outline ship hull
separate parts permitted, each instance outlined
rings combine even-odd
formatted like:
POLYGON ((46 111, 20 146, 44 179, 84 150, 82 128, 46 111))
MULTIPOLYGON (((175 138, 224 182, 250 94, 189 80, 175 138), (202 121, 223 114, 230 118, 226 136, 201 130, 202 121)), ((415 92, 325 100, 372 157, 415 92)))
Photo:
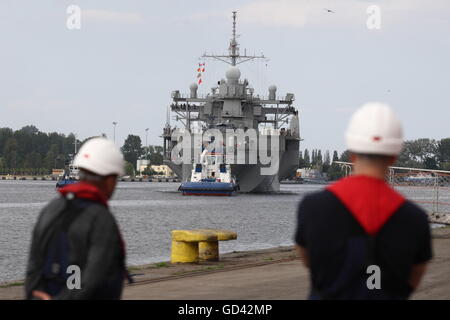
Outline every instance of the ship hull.
MULTIPOLYGON (((267 175, 261 174, 262 165, 258 164, 232 164, 231 169, 232 175, 235 176, 241 192, 248 193, 263 193, 278 192, 280 189, 280 181, 290 176, 298 168, 299 146, 299 139, 284 139, 284 138, 280 140, 280 149, 283 149, 279 153, 279 168, 275 174, 267 175)), ((186 182, 190 180, 192 169, 192 164, 176 164, 167 160, 165 162, 181 180, 182 182, 186 182)))
POLYGON ((238 189, 237 185, 233 183, 217 182, 192 182, 186 181, 188 182, 182 182, 179 188, 183 195, 201 195, 222 196, 230 196, 238 189))

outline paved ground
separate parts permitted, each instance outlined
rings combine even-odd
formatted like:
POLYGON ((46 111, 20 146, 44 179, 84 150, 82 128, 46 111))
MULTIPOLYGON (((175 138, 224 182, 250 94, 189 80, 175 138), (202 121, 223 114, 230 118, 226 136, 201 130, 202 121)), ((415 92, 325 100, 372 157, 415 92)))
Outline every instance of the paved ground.
MULTIPOLYGON (((240 300, 251 299, 306 299, 309 288, 309 275, 307 270, 296 257, 293 249, 289 247, 247 252, 237 252, 223 255, 222 261, 201 264, 179 265, 171 265, 167 263, 155 264, 132 268, 132 272, 136 274, 137 284, 125 287, 123 299, 236 299, 240 300)), ((412 299, 443 299, 450 300, 450 228, 434 230, 433 248, 434 252, 434 257, 418 291, 413 295, 412 299)), ((0 299, 21 299, 23 286, 14 285, 7 287, 0 287, 0 299)))
MULTIPOLYGON (((287 261, 282 262, 242 269, 226 271, 226 267, 219 272, 192 276, 184 278, 127 287, 124 293, 124 299, 245 299, 306 299, 309 289, 309 274, 307 270, 298 259, 287 261)), ((443 299, 450 300, 450 228, 435 231, 433 241, 434 257, 419 289, 412 297, 412 299, 443 299)), ((274 257, 275 252, 261 252, 257 255, 274 257)), ((293 258, 291 250, 287 258, 293 258)), ((277 258, 282 259, 284 255, 280 254, 277 258)))
POLYGON ((132 286, 126 288, 124 295, 124 299, 166 299, 170 300, 175 299, 220 299, 233 300, 252 299, 301 299, 305 297, 309 287, 308 274, 305 268, 302 267, 300 261, 295 261, 281 262, 268 265, 229 271, 218 272, 202 275, 193 276, 182 279, 171 280, 149 284, 132 286))
MULTIPOLYGON (((252 299, 306 299, 309 289, 309 277, 307 269, 303 266, 299 260, 292 260, 263 266, 253 267, 243 269, 206 274, 148 284, 127 287, 124 294, 124 299, 210 299, 235 299, 239 300, 252 299)), ((418 291, 413 295, 411 299, 437 299, 450 300, 450 239, 434 239, 435 258, 429 268, 418 291)))

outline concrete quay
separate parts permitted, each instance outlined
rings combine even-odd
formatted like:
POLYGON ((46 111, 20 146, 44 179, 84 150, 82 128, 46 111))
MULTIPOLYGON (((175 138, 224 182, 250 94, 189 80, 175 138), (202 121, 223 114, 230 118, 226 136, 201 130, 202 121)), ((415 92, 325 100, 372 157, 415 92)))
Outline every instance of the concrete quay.
MULTIPOLYGON (((222 254, 220 262, 205 262, 194 264, 177 264, 173 265, 168 262, 163 262, 147 265, 130 267, 130 271, 134 276, 136 283, 124 287, 123 299, 136 299, 140 300, 151 299, 162 300, 205 299, 234 300, 267 299, 299 300, 306 299, 309 291, 309 273, 297 256, 292 246, 244 252, 237 252, 222 254)), ((450 227, 433 229, 433 243, 434 257, 418 290, 413 294, 412 299, 427 299, 450 300, 450 227)), ((16 282, 0 286, 0 299, 23 299, 23 288, 20 282, 16 282)))

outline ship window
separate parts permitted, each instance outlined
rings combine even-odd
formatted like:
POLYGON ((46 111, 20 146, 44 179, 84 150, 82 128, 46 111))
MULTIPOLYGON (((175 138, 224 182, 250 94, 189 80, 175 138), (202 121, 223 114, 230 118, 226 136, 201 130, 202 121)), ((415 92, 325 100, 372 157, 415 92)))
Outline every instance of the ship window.
POLYGON ((220 171, 221 173, 225 173, 226 172, 226 168, 225 164, 220 164, 220 171))
POLYGON ((195 172, 202 172, 202 165, 200 164, 196 164, 195 172))

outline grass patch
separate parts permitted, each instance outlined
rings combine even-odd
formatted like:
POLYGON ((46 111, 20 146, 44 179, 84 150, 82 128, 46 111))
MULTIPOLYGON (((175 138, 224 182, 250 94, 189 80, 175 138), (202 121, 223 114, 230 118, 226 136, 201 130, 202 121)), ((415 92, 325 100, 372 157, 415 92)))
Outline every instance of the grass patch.
POLYGON ((262 260, 268 261, 272 261, 274 259, 271 257, 266 257, 262 260))
POLYGON ((159 268, 168 267, 171 265, 167 262, 158 262, 160 263, 150 264, 152 265, 134 266, 130 266, 128 267, 128 271, 138 271, 148 269, 152 269, 159 268))
POLYGON ((206 271, 219 270, 224 268, 224 265, 222 264, 221 264, 214 266, 209 266, 202 269, 206 271))
POLYGON ((158 262, 160 263, 156 263, 152 266, 155 268, 158 268, 169 267, 169 263, 165 262, 158 262))
POLYGON ((24 282, 22 281, 16 281, 18 282, 7 283, 9 284, 0 285, 0 288, 8 288, 12 287, 23 286, 24 284, 24 282))
POLYGON ((173 275, 183 275, 192 273, 196 273, 200 272, 209 271, 219 270, 224 268, 224 264, 217 264, 219 265, 212 266, 208 266, 198 269, 191 270, 187 271, 182 271, 174 273, 173 275))
POLYGON ((138 266, 130 266, 129 268, 128 266, 128 271, 133 271, 142 270, 142 268, 138 266))

